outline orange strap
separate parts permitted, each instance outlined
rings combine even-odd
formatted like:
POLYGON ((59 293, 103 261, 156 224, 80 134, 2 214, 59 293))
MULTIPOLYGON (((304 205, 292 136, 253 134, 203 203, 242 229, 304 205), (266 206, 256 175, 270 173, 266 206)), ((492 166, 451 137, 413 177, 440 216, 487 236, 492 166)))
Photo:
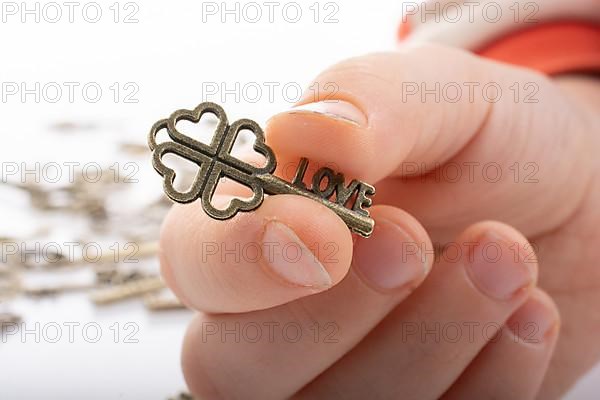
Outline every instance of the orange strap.
MULTIPOLYGON (((581 21, 555 21, 521 29, 498 39, 475 51, 478 55, 508 63, 531 68, 550 75, 571 72, 600 72, 600 25, 581 21)), ((411 35, 409 23, 404 23, 399 26, 398 36, 401 41, 411 35)))
POLYGON ((551 22, 518 31, 503 37, 475 52, 488 58, 534 69, 550 75, 568 72, 600 72, 600 26, 595 24, 580 22, 551 22))

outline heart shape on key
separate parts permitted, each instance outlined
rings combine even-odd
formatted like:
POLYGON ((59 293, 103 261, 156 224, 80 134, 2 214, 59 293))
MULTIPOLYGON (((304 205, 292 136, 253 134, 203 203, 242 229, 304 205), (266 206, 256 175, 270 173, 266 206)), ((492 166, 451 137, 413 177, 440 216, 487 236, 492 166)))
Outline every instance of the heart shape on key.
POLYGON ((199 198, 206 213, 217 219, 227 219, 232 217, 239 211, 250 211, 255 209, 263 202, 264 190, 253 177, 258 174, 270 174, 275 170, 276 160, 272 149, 266 145, 263 131, 257 123, 248 119, 241 119, 229 125, 224 109, 215 103, 206 102, 201 104, 193 110, 177 110, 169 118, 158 121, 151 129, 147 143, 153 152, 153 167, 164 179, 164 191, 174 202, 189 203, 199 198), (198 165, 199 169, 189 190, 182 193, 174 188, 176 172, 164 164, 162 159, 164 154, 174 154, 198 165), (254 195, 249 199, 233 198, 226 209, 217 209, 212 204, 212 198, 220 179, 226 177, 251 189, 254 195), (233 157, 230 153, 241 130, 248 130, 254 133, 255 137, 253 148, 267 160, 263 167, 257 167, 233 157), (199 123, 202 117, 208 113, 213 114, 219 121, 209 144, 205 144, 180 132, 177 128, 177 122, 184 120, 194 123, 199 123), (157 143, 156 136, 161 130, 166 130, 171 141, 157 143))

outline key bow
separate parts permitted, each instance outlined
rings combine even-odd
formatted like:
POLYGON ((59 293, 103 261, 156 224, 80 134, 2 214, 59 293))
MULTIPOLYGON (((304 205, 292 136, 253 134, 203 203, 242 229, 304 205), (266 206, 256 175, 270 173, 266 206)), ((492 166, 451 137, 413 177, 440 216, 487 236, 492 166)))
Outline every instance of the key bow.
POLYGON ((226 114, 222 107, 215 103, 204 102, 192 110, 183 109, 173 112, 169 118, 163 119, 154 124, 149 135, 148 144, 153 153, 153 167, 163 178, 164 191, 171 200, 181 203, 189 203, 201 197, 202 208, 212 217, 218 219, 227 219, 232 217, 239 211, 250 211, 256 209, 262 203, 264 196, 264 189, 253 177, 259 174, 270 174, 276 169, 276 160, 273 151, 265 142, 263 131, 257 123, 248 119, 240 119, 229 125, 226 114), (218 209, 213 206, 211 201, 221 177, 227 177, 251 189, 254 195, 248 200, 234 198, 226 209, 218 209), (162 162, 163 155, 172 153, 196 164, 199 168, 191 187, 187 192, 179 192, 174 186, 176 172, 162 162), (234 157, 230 154, 240 130, 251 130, 255 134, 254 150, 265 156, 266 164, 261 167, 253 166, 234 157), (205 144, 182 133, 177 128, 177 122, 184 120, 194 123, 200 122, 202 116, 208 113, 213 114, 219 120, 210 144, 205 144), (157 143, 156 136, 165 128, 171 141, 157 143))

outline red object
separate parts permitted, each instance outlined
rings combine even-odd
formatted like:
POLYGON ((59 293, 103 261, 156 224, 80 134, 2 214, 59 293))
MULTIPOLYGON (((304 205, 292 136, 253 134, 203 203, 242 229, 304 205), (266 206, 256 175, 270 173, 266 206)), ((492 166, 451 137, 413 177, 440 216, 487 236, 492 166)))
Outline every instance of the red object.
MULTIPOLYGON (((475 53, 488 58, 512 64, 531 68, 550 75, 571 72, 600 72, 600 25, 578 21, 558 21, 545 23, 531 27, 521 29, 499 38, 479 49, 474 49, 475 53)), ((406 23, 402 23, 399 28, 398 35, 400 41, 410 35, 410 26, 406 23)))

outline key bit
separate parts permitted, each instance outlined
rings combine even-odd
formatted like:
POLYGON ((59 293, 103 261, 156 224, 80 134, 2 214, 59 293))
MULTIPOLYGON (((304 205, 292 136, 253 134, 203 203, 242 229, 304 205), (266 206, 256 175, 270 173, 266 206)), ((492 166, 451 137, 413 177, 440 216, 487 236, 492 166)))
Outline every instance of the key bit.
POLYGON ((151 129, 148 140, 149 147, 153 152, 153 167, 164 179, 164 191, 171 200, 180 203, 189 203, 201 198, 202 207, 209 216, 222 220, 231 218, 241 211, 251 211, 259 207, 264 199, 264 194, 293 194, 306 197, 325 205, 336 213, 353 232, 369 238, 374 228, 374 222, 366 209, 371 206, 375 188, 368 184, 354 179, 346 186, 344 175, 325 167, 318 170, 313 176, 310 188, 303 183, 308 164, 306 157, 301 159, 293 182, 288 182, 272 174, 277 164, 274 152, 265 142, 263 131, 256 122, 248 119, 241 119, 230 125, 223 109, 215 103, 206 102, 201 104, 193 110, 177 110, 169 118, 158 121, 151 129), (174 188, 175 171, 164 164, 161 157, 169 153, 174 154, 194 163, 198 166, 198 172, 190 189, 186 192, 181 192, 174 188), (254 195, 248 200, 234 198, 226 209, 216 209, 211 202, 220 178, 229 178, 251 189, 254 195), (218 122, 210 144, 203 143, 185 135, 177 130, 177 122, 184 120, 196 123, 207 113, 217 116, 218 122), (266 164, 260 168, 233 157, 230 153, 241 130, 250 130, 255 134, 254 150, 266 158, 266 164), (157 134, 163 130, 167 131, 171 141, 156 143, 157 134), (346 207, 351 201, 353 206, 346 207))

